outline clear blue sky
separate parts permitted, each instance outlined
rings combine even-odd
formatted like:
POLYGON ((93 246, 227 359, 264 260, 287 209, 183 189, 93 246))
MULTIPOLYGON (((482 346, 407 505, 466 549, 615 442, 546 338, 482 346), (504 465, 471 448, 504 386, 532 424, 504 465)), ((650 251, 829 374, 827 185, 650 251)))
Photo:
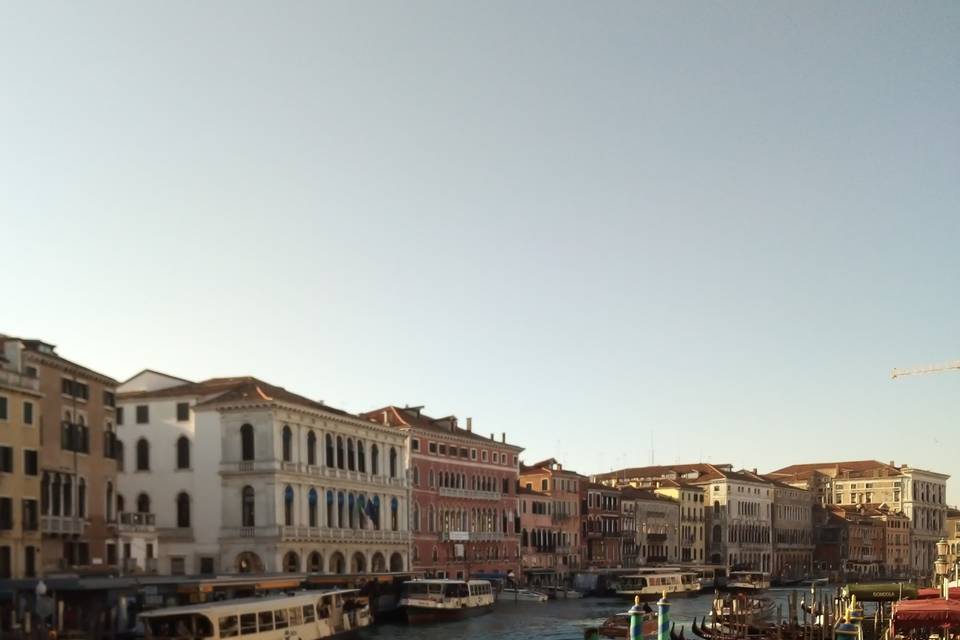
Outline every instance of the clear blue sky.
POLYGON ((482 433, 504 431, 534 459, 554 455, 583 473, 648 462, 671 462, 703 459, 768 470, 789 463, 841 458, 891 459, 959 475, 960 372, 890 381, 890 368, 960 358, 960 4, 953 2, 347 2, 3 3, 0 7, 0 209, 3 255, 0 331, 45 338, 63 354, 122 379, 147 366, 190 378, 250 374, 355 412, 393 403, 426 404, 428 413, 471 416, 482 433))

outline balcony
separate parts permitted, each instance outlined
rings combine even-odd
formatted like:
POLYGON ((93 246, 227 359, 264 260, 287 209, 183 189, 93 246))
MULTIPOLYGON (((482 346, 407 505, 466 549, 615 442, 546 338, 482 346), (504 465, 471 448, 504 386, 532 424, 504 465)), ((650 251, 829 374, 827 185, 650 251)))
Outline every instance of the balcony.
POLYGON ((661 543, 666 542, 667 538, 667 533, 660 533, 648 532, 646 535, 647 543, 661 543))
POLYGON ((478 542, 497 541, 502 540, 507 536, 502 532, 454 532, 444 531, 440 533, 440 540, 445 541, 466 542, 464 541, 478 542), (466 533, 466 540, 462 537, 466 533))
POLYGON ((220 473, 225 475, 255 473, 288 473, 301 475, 313 478, 325 478, 351 481, 390 487, 406 487, 406 480, 402 477, 391 477, 381 474, 376 475, 357 471, 312 465, 302 463, 273 460, 260 460, 256 461, 223 462, 220 465, 220 473))
POLYGON ((463 489, 444 487, 439 487, 438 492, 440 496, 458 498, 499 501, 502 497, 502 493, 468 489, 463 489))
POLYGON ((122 562, 122 569, 123 573, 128 575, 133 574, 156 574, 158 571, 158 560, 155 558, 146 558, 142 564, 135 558, 125 558, 122 562))
POLYGON ((151 513, 127 512, 120 512, 118 515, 118 529, 121 534, 142 533, 155 533, 155 514, 151 513))
POLYGON ((319 527, 274 525, 274 526, 240 527, 225 527, 221 529, 221 538, 274 538, 284 541, 305 541, 347 543, 356 542, 393 542, 404 543, 409 540, 410 532, 406 531, 400 531, 364 529, 346 529, 319 527))
POLYGON ((28 376, 17 371, 5 369, 0 369, 0 385, 5 385, 37 392, 39 391, 39 379, 36 377, 28 376))
POLYGON ((46 534, 83 535, 87 523, 83 518, 68 516, 41 516, 41 533, 46 534))
POLYGON ((563 513, 555 513, 551 515, 551 523, 563 523, 568 521, 572 518, 569 514, 563 513))

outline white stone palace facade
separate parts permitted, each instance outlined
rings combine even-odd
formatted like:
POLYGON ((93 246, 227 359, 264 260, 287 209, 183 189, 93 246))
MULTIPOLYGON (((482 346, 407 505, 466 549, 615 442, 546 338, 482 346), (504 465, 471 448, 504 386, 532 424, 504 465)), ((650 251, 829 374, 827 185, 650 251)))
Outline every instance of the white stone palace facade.
POLYGON ((405 434, 384 427, 253 378, 222 378, 193 383, 147 371, 121 385, 119 402, 124 408, 124 422, 118 431, 127 457, 117 483, 127 501, 146 493, 155 512, 162 573, 277 572, 361 573, 410 570, 409 491, 405 434), (144 449, 152 457, 146 465, 140 464, 144 449))

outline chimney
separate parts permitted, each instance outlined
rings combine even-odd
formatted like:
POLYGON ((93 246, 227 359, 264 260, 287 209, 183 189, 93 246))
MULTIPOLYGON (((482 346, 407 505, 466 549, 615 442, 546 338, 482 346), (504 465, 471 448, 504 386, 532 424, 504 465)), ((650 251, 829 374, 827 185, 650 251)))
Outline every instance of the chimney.
POLYGON ((757 468, 753 468, 752 471, 753 474, 756 475, 757 475, 757 468))
POLYGON ((472 432, 472 417, 467 417, 466 420, 466 429, 468 432, 472 432))
POLYGON ((501 442, 504 443, 505 443, 505 432, 502 432, 501 435, 501 442))
POLYGON ((896 467, 895 462, 894 460, 890 460, 889 465, 891 467, 896 467))
POLYGON ((495 435, 496 434, 492 433, 490 435, 490 440, 493 441, 495 440, 495 435))
POLYGON ((388 425, 388 413, 385 409, 382 413, 383 425, 386 426, 388 425))

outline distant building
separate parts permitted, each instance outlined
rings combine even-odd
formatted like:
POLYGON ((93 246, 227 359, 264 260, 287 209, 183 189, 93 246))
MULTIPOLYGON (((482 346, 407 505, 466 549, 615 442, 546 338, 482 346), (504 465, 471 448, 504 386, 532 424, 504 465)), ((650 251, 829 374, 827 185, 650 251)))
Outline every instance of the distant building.
POLYGON ((37 379, 42 398, 38 400, 40 481, 40 519, 43 572, 53 572, 69 570, 107 572, 117 563, 117 529, 112 508, 116 484, 115 437, 115 379, 59 356, 54 345, 37 340, 7 338, 3 342, 12 341, 19 355, 20 369, 24 376, 37 379))
POLYGON ((520 545, 522 578, 525 583, 536 585, 552 585, 560 582, 560 573, 558 548, 562 547, 562 535, 559 524, 553 517, 554 501, 550 495, 522 485, 518 491, 521 530, 520 545))
POLYGON ((556 529, 559 536, 559 540, 555 549, 556 559, 554 564, 558 580, 562 582, 582 566, 581 496, 588 481, 586 477, 564 467, 553 457, 520 468, 520 486, 535 491, 552 499, 551 527, 556 529))
MULTIPOLYGON (((629 510, 633 515, 635 530, 634 546, 636 553, 636 564, 641 566, 670 563, 675 563, 679 560, 681 509, 680 502, 672 498, 658 494, 653 491, 626 487, 621 490, 621 499, 624 505, 629 505, 629 510)), ((625 560, 631 559, 625 556, 625 560)))
POLYGON ((951 566, 955 566, 960 560, 960 510, 953 508, 949 508, 947 514, 947 532, 945 536, 949 546, 949 552, 948 561, 951 566))
POLYGON ((786 484, 764 476, 772 484, 774 492, 772 525, 773 529, 773 575, 793 578, 809 575, 813 562, 814 543, 813 536, 813 516, 814 496, 812 492, 806 489, 786 484))
POLYGON ((623 544, 621 497, 620 490, 597 483, 585 483, 583 490, 586 501, 585 517, 581 523, 582 529, 581 536, 585 543, 585 557, 584 564, 586 568, 615 568, 623 566, 622 548, 623 544))
POLYGON ((40 531, 41 505, 40 465, 39 461, 42 399, 36 368, 25 364, 23 341, 0 336, 0 579, 36 577, 41 571, 41 535, 40 531))
POLYGON ((679 561, 687 563, 706 563, 706 532, 705 497, 706 491, 704 487, 669 479, 655 480, 654 493, 673 499, 679 503, 680 515, 680 527, 679 538, 680 552, 679 561))
POLYGON ((946 481, 950 478, 946 474, 914 468, 907 465, 886 464, 875 460, 850 461, 801 464, 788 466, 770 473, 770 477, 791 485, 806 488, 813 492, 821 505, 886 504, 891 511, 904 513, 911 520, 911 544, 910 564, 913 575, 931 575, 936 554, 936 542, 946 533, 946 481))
POLYGON ((388 406, 362 414, 369 422, 392 429, 408 439, 406 466, 410 468, 412 486, 411 519, 413 542, 413 569, 430 577, 464 578, 480 574, 506 575, 519 569, 519 531, 517 525, 518 508, 516 490, 521 447, 506 442, 505 433, 497 441, 492 434, 487 438, 473 432, 471 418, 467 419, 466 428, 461 428, 455 416, 433 418, 423 413, 423 407, 388 406))
POLYGON ((820 529, 832 533, 822 541, 823 547, 816 550, 817 559, 828 564, 820 568, 832 571, 840 571, 846 580, 852 577, 865 578, 876 578, 884 575, 885 527, 883 522, 872 517, 864 508, 853 505, 829 505, 820 508, 820 529))

